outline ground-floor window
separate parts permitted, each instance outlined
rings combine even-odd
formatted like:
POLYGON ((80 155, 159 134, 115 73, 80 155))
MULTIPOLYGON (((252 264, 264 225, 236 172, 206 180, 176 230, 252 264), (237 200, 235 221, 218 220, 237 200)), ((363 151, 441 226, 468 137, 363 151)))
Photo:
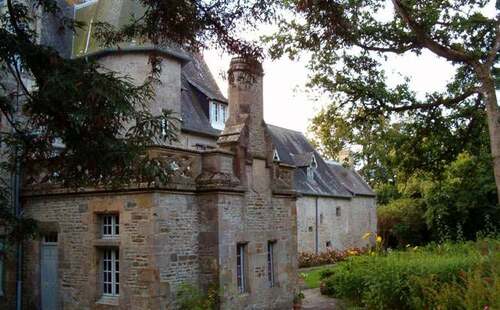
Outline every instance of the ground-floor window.
POLYGON ((275 249, 276 241, 268 241, 267 257, 268 273, 268 280, 270 288, 275 286, 275 249))
POLYGON ((120 281, 119 276, 119 252, 117 248, 107 248, 102 250, 102 278, 103 296, 119 296, 119 285, 120 281))
POLYGON ((4 294, 4 281, 3 283, 4 275, 4 269, 5 251, 4 240, 0 236, 0 296, 3 296, 4 294))
POLYGON ((247 291, 246 266, 246 248, 247 244, 243 243, 238 243, 236 248, 237 252, 237 280, 238 292, 243 293, 247 291))

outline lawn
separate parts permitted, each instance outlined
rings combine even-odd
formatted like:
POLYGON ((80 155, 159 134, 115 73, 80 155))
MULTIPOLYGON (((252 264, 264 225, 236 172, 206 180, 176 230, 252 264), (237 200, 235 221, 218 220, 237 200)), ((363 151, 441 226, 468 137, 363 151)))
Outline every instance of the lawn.
POLYGON ((304 281, 308 288, 318 288, 320 285, 320 274, 325 270, 333 269, 332 268, 333 265, 328 265, 326 266, 307 268, 299 271, 299 275, 304 281))

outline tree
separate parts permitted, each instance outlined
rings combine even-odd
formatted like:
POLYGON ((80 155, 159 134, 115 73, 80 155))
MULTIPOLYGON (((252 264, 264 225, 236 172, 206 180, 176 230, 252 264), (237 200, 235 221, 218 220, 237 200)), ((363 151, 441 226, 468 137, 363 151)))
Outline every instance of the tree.
POLYGON ((497 190, 498 201, 500 201, 500 109, 497 102, 493 72, 500 48, 500 14, 491 19, 483 14, 483 10, 491 1, 480 0, 430 1, 406 0, 379 1, 365 0, 296 0, 288 3, 300 13, 300 18, 282 22, 279 32, 270 39, 273 43, 271 55, 278 58, 285 53, 294 58, 303 49, 312 53, 310 65, 313 75, 310 84, 326 91, 330 94, 334 102, 329 108, 334 115, 339 115, 349 123, 363 123, 381 117, 390 121, 417 112, 428 117, 430 122, 438 109, 448 114, 466 110, 485 111, 484 116, 488 124, 490 145, 497 190), (429 51, 453 64, 456 68, 456 74, 444 92, 429 92, 422 100, 409 88, 409 79, 404 79, 394 87, 387 84, 382 62, 392 55, 410 53, 420 55, 424 50, 429 51), (388 8, 393 9, 389 19, 376 18, 383 12, 390 12, 388 8))
MULTIPOLYGON (((148 109, 148 103, 153 97, 151 85, 155 82, 156 66, 152 60, 151 77, 142 85, 136 86, 129 77, 107 70, 91 59, 65 59, 52 47, 41 45, 35 27, 40 14, 49 14, 59 19, 62 26, 72 31, 83 25, 63 15, 60 6, 65 1, 53 0, 5 0, 6 9, 0 17, 0 110, 12 131, 3 133, 2 141, 6 144, 8 160, 2 163, 3 175, 20 175, 20 166, 24 176, 43 173, 44 182, 55 182, 65 186, 115 186, 137 182, 168 182, 169 164, 148 156, 148 147, 175 138, 177 116, 165 110, 159 115, 152 115, 148 109), (26 78, 35 82, 35 87, 31 88, 26 85, 26 78), (61 148, 54 148, 55 141, 65 146, 61 148)), ((100 30, 108 30, 107 35, 102 35, 103 44, 114 44, 132 38, 140 38, 158 45, 167 44, 176 44, 187 50, 197 50, 210 44, 216 44, 228 51, 248 57, 260 57, 262 51, 254 44, 238 38, 237 24, 244 23, 249 25, 268 20, 272 15, 270 0, 238 1, 163 1, 141 0, 145 13, 121 29, 112 29, 111 25, 99 24, 100 30)), ((7 178, 3 178, 0 193, 0 224, 8 229, 12 238, 23 238, 21 231, 32 232, 33 223, 20 218, 18 214, 13 214, 10 207, 12 190, 7 178)))

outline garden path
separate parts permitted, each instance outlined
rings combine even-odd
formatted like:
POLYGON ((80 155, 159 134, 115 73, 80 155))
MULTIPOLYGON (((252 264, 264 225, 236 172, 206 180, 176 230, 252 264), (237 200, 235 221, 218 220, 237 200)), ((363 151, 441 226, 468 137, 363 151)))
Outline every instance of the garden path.
POLYGON ((345 309, 340 300, 321 295, 319 287, 314 289, 304 289, 302 292, 305 297, 303 301, 302 308, 304 310, 330 310, 345 309))

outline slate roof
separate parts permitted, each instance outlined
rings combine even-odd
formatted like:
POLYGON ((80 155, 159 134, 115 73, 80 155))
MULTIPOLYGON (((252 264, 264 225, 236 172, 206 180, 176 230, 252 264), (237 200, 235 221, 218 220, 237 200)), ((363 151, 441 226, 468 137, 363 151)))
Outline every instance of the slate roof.
POLYGON ((342 185, 348 189, 348 190, 356 195, 371 196, 376 196, 375 192, 371 188, 355 170, 349 168, 343 167, 340 163, 333 161, 327 161, 328 165, 332 171, 341 182, 342 185))
POLYGON ((348 198, 352 197, 352 193, 346 188, 340 182, 329 166, 307 140, 305 136, 299 132, 271 125, 267 125, 270 134, 279 156, 281 162, 300 167, 295 170, 294 181, 294 188, 300 193, 308 195, 330 196, 348 198), (304 159, 312 158, 314 156, 318 165, 312 180, 307 177, 307 168, 303 166, 305 164, 304 159))
POLYGON ((375 194, 368 185, 357 172, 352 169, 346 168, 337 163, 331 162, 326 162, 310 143, 302 133, 288 129, 271 125, 267 125, 281 162, 299 167, 295 173, 295 189, 300 193, 308 195, 333 196, 336 197, 351 197, 355 195, 375 196, 375 194), (314 174, 314 178, 310 180, 307 176, 307 166, 311 163, 313 155, 317 162, 318 166, 314 174))
MULTIPOLYGON (((209 101, 214 100, 223 103, 227 103, 204 59, 200 54, 188 53, 175 46, 153 46, 146 43, 127 42, 114 49, 102 48, 93 36, 94 29, 89 29, 90 22, 105 21, 110 22, 115 26, 119 27, 127 23, 131 17, 141 13, 143 9, 138 2, 131 0, 124 0, 118 7, 112 1, 97 0, 85 5, 80 5, 75 11, 75 19, 87 22, 87 26, 77 29, 72 41, 67 33, 51 37, 42 32, 42 38, 45 43, 53 46, 65 55, 71 54, 74 58, 85 55, 94 55, 119 51, 138 51, 154 49, 182 60, 181 93, 182 130, 209 135, 215 139, 220 135, 220 131, 211 127, 209 119, 209 101), (103 12, 115 11, 117 18, 110 19, 103 12)), ((349 198, 355 195, 375 196, 374 192, 355 170, 345 168, 338 163, 325 161, 313 147, 302 133, 295 131, 271 125, 267 125, 280 159, 284 163, 297 166, 295 171, 294 186, 298 192, 307 195, 331 196, 349 198), (307 178, 307 168, 311 163, 314 157, 317 162, 317 168, 312 179, 307 178)), ((51 29, 57 28, 52 19, 45 18, 44 23, 51 29)), ((73 11, 71 7, 65 6, 64 15, 70 15, 73 11)))

